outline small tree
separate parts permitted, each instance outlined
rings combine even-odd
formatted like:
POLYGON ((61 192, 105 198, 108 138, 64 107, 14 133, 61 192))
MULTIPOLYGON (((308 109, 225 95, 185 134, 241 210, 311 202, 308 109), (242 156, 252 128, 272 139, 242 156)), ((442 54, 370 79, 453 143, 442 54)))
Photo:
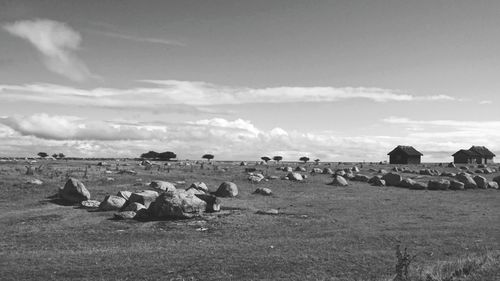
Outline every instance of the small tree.
POLYGON ((170 161, 170 159, 178 158, 176 157, 178 156, 174 153, 170 151, 166 151, 166 152, 159 153, 159 155, 158 155, 160 160, 170 161))
POLYGON ((55 153, 51 156, 54 158, 58 158, 58 154, 56 153, 55 153))
POLYGON ((149 151, 149 152, 141 154, 140 158, 150 159, 159 158, 159 155, 160 153, 153 151, 149 151))
POLYGON ((274 156, 273 159, 274 160, 279 163, 283 158, 282 156, 274 156))
POLYGON ((43 158, 47 157, 49 155, 47 153, 43 152, 39 152, 37 155, 43 158))
POLYGON ((214 157, 214 155, 210 154, 204 154, 202 157, 202 159, 206 159, 210 162, 214 157))
POLYGON ((308 162, 310 159, 310 158, 303 156, 305 157, 301 157, 299 160, 304 162, 304 164, 308 162))
POLYGON ((57 157, 54 158, 59 158, 60 159, 65 158, 65 155, 63 153, 59 153, 57 157))
POLYGON ((315 165, 319 165, 320 159, 316 159, 315 160, 314 159, 315 165))
POLYGON ((267 162, 271 160, 272 159, 266 156, 263 157, 261 157, 261 160, 265 161, 265 163, 269 163, 267 162))

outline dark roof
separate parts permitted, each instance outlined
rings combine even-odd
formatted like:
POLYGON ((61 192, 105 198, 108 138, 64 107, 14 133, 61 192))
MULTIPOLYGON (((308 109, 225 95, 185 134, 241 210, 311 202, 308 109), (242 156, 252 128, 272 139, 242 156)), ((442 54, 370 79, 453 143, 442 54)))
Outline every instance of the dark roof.
POLYGON ((458 151, 451 156, 455 156, 459 154, 463 154, 467 156, 468 157, 474 158, 475 157, 479 157, 481 156, 477 153, 473 151, 462 149, 458 151))
POLYGON ((483 157, 492 157, 497 156, 490 151, 490 150, 483 146, 473 146, 468 150, 471 151, 472 151, 478 154, 483 157))
POLYGON ((407 154, 405 155, 409 156, 422 156, 424 155, 411 146, 406 146, 398 145, 397 147, 387 154, 390 155, 400 152, 399 153, 407 154))

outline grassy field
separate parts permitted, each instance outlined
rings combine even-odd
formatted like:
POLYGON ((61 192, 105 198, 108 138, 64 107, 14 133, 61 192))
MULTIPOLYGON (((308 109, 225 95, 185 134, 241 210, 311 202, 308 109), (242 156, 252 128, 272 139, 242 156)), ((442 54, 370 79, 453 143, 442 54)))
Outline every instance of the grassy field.
MULTIPOLYGON (((135 162, 112 162, 108 168, 114 174, 105 174, 106 167, 98 167, 95 161, 38 161, 35 166, 45 165, 31 177, 26 175, 25 163, 0 162, 0 280, 280 280, 391 280, 396 262, 395 247, 400 244, 416 257, 411 266, 413 276, 422 276, 426 272, 443 272, 446 264, 457 267, 469 259, 489 259, 467 278, 454 280, 500 280, 500 190, 422 191, 391 187, 375 187, 365 183, 353 182, 347 187, 330 186, 331 175, 314 175, 302 182, 275 180, 253 184, 248 181, 244 169, 254 165, 241 167, 236 163, 220 163, 218 171, 206 165, 205 169, 173 166, 169 173, 163 168, 146 170, 135 162), (233 181, 238 185, 239 195, 235 198, 222 198, 222 212, 182 221, 159 221, 145 222, 112 220, 113 212, 94 212, 74 206, 57 205, 48 199, 64 183, 69 175, 81 179, 89 190, 93 199, 102 200, 106 194, 115 194, 122 189, 131 191, 147 189, 145 184, 154 179, 187 182, 176 187, 183 188, 195 181, 203 181, 214 191, 223 180, 233 181), (275 195, 268 197, 252 193, 258 187, 269 187, 275 195), (257 210, 279 209, 280 215, 260 215, 257 210), (119 169, 134 169, 138 175, 116 174, 119 169), (27 179, 42 179, 43 185, 26 184, 27 179), (115 181, 106 181, 111 176, 115 181)), ((254 166, 268 175, 284 176, 284 172, 275 170, 276 166, 254 166)), ((390 165, 365 165, 360 173, 372 175, 369 169, 392 169, 390 165)), ((424 182, 433 177, 413 174, 402 174, 424 182)), ((458 171, 429 164, 432 169, 458 171)), ((333 164, 332 169, 353 166, 333 164)), ((419 171, 423 165, 408 167, 419 171)), ((491 180, 498 172, 485 176, 491 180)), ((308 164, 308 170, 315 166, 308 164)))

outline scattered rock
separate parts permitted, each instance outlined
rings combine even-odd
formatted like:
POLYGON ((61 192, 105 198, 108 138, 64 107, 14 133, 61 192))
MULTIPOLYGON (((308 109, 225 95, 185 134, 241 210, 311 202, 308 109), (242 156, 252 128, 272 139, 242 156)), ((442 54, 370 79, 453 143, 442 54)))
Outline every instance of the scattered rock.
POLYGON ((489 183, 488 181, 488 188, 495 189, 499 189, 499 185, 498 183, 494 181, 490 181, 489 183))
POLYGON ((335 177, 334 175, 333 181, 328 185, 341 186, 347 186, 348 184, 347 180, 344 177, 337 175, 335 177))
POLYGON ((450 183, 450 189, 453 190, 464 190, 465 188, 465 184, 457 180, 451 180, 450 183))
POLYGON ((254 192, 255 194, 259 194, 263 195, 268 196, 272 195, 272 193, 271 189, 267 188, 257 188, 254 192))
POLYGON ((219 212, 221 208, 221 203, 220 199, 213 195, 205 194, 196 194, 197 197, 202 200, 205 201, 206 205, 206 207, 205 211, 208 212, 219 212))
POLYGON ((456 168, 456 165, 455 164, 451 162, 451 163, 448 164, 448 167, 451 168, 456 168))
POLYGON ((293 170, 293 168, 291 167, 285 167, 284 170, 286 172, 292 172, 293 170))
POLYGON ((322 169, 318 168, 313 168, 311 172, 313 174, 321 174, 322 173, 322 169))
POLYGON ((388 172, 386 170, 382 169, 381 169, 377 172, 380 174, 385 174, 388 172))
POLYGON ((165 181, 158 180, 154 180, 148 185, 152 188, 163 191, 170 192, 174 192, 176 189, 175 185, 172 183, 165 181))
POLYGON ((410 189, 413 190, 426 190, 427 188, 427 184, 421 182, 417 182, 411 186, 410 189))
POLYGON ((28 184, 37 185, 41 185, 44 183, 41 180, 37 179, 30 179, 25 182, 28 184))
POLYGON ((400 174, 395 173, 391 172, 384 175, 383 175, 382 179, 385 180, 387 186, 398 186, 403 179, 400 174))
POLYGON ((127 201, 122 197, 113 195, 107 195, 104 199, 100 204, 99 206, 99 210, 104 211, 118 210, 120 209, 125 205, 127 201))
POLYGON ((473 179, 476 184, 478 188, 485 189, 488 187, 488 181, 485 177, 479 176, 475 176, 473 179))
POLYGON ((360 172, 360 169, 356 166, 355 166, 351 168, 351 171, 356 173, 360 172))
POLYGON ((294 172, 289 172, 287 176, 290 180, 297 181, 302 181, 303 179, 302 175, 298 173, 294 172))
POLYGON ((325 167, 322 172, 324 174, 334 174, 333 170, 331 168, 327 168, 325 167))
POLYGON ((150 190, 144 190, 146 191, 141 191, 132 193, 130 196, 129 200, 129 204, 135 202, 139 203, 143 205, 147 208, 149 208, 150 204, 155 201, 158 196, 158 192, 150 190))
POLYGON ((370 179, 370 177, 366 175, 360 174, 356 174, 353 180, 356 181, 364 182, 368 182, 370 179))
POLYGON ((114 219, 118 220, 122 220, 133 219, 136 217, 136 212, 132 211, 123 211, 114 214, 114 219))
POLYGON ((100 202, 96 200, 88 200, 80 202, 81 206, 85 208, 98 208, 101 202, 100 202))
POLYGON ((183 190, 177 190, 174 192, 163 193, 157 197, 157 199, 151 205, 148 209, 151 216, 158 219, 183 219, 190 218, 206 210, 207 203, 196 196, 196 195, 188 193, 183 190))
POLYGON ((381 179, 381 177, 376 176, 372 177, 369 181, 369 183, 370 183, 374 186, 386 186, 386 184, 385 180, 381 179))
POLYGON ((204 193, 208 193, 209 191, 208 187, 207 186, 204 182, 193 182, 188 188, 187 190, 194 189, 200 191, 204 193))
POLYGON ((456 180, 460 181, 460 182, 464 183, 465 190, 466 189, 473 189, 477 188, 477 185, 473 178, 468 174, 466 173, 461 173, 456 176, 456 180))
POLYGON ((69 178, 65 185, 62 189, 59 189, 59 194, 61 198, 69 202, 74 203, 80 203, 81 201, 85 201, 90 199, 90 194, 88 190, 87 190, 82 182, 74 178, 69 178))
POLYGON ((270 209, 268 210, 259 210, 255 213, 257 214, 266 215, 277 215, 279 214, 279 210, 275 209, 270 209))
POLYGON ((130 211, 137 212, 142 209, 146 209, 146 207, 142 204, 137 202, 133 202, 128 204, 123 208, 122 207, 122 211, 130 211))
POLYGON ((410 188, 417 182, 410 178, 404 178, 406 179, 402 179, 398 185, 395 186, 397 186, 405 188, 410 188))
POLYGON ((225 197, 234 197, 238 195, 238 189, 236 184, 232 182, 227 181, 225 182, 224 182, 220 185, 215 194, 216 196, 225 197))
POLYGON ((123 198, 128 201, 132 193, 133 192, 127 191, 119 191, 117 194, 117 196, 119 196, 123 198))
POLYGON ((448 190, 450 186, 450 181, 443 179, 439 179, 441 180, 430 180, 428 183, 428 187, 427 185, 428 190, 448 190))

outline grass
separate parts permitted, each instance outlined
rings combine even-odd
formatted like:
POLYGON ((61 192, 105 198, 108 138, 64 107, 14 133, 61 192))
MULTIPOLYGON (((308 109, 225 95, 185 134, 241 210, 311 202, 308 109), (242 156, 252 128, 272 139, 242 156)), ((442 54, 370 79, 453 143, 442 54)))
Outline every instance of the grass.
MULTIPOLYGON (((108 170, 135 169, 138 175, 116 174, 105 174, 106 167, 97 167, 94 162, 71 161, 54 161, 45 163, 42 175, 26 176, 23 163, 0 163, 0 269, 3 280, 276 280, 379 280, 393 277, 395 260, 394 247, 398 244, 404 245, 415 258, 411 265, 411 278, 426 278, 427 272, 438 281, 460 268, 473 268, 475 280, 499 280, 496 251, 500 248, 500 223, 498 219, 500 208, 500 192, 495 190, 437 191, 421 191, 392 187, 374 187, 364 183, 351 182, 349 187, 335 187, 325 184, 332 181, 329 175, 310 176, 305 182, 273 180, 255 185, 248 182, 243 167, 229 163, 217 164, 228 171, 173 166, 170 173, 156 168, 145 170, 131 161, 125 167, 123 162, 112 163, 108 170), (193 181, 204 181, 214 191, 222 181, 229 180, 238 184, 239 192, 238 198, 222 199, 223 212, 184 221, 162 221, 144 222, 111 220, 114 212, 93 212, 73 206, 63 206, 51 203, 47 198, 65 183, 66 174, 82 179, 94 199, 101 200, 108 194, 114 194, 120 190, 141 190, 147 187, 134 185, 155 179, 186 182, 185 188, 193 181), (269 187, 274 195, 268 197, 252 193, 258 187, 269 187), (26 178, 38 178, 45 182, 40 186, 25 185, 26 178), (280 209, 280 215, 258 215, 257 210, 280 209), (88 164, 87 179, 82 178, 88 164), (107 182, 106 177, 113 177, 115 182, 107 182), (484 255, 492 258, 483 260, 484 255)), ((365 165, 360 173, 371 175, 370 168, 391 170, 389 166, 365 165)), ((273 167, 256 166, 270 175, 284 175, 273 167)), ((404 174, 425 181, 433 177, 404 174)), ((455 170, 433 165, 433 169, 455 170)), ((491 180, 497 174, 485 175, 491 180)))

